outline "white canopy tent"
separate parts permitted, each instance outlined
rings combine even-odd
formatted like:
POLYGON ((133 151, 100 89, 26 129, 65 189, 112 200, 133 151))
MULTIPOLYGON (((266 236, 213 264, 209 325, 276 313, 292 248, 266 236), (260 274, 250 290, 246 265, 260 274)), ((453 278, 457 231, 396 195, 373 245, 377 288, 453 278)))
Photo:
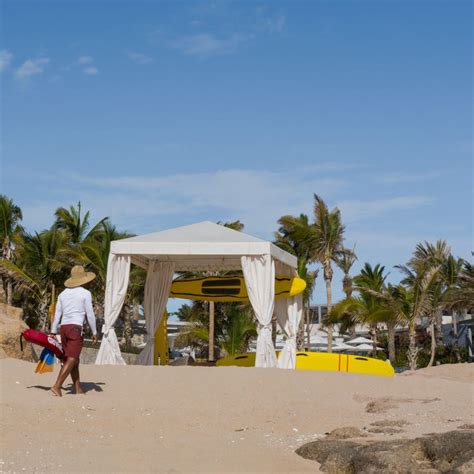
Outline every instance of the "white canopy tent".
MULTIPOLYGON (((108 263, 104 315, 103 338, 95 364, 125 364, 120 352, 114 326, 125 300, 131 262, 147 270, 144 307, 148 337, 146 345, 139 357, 139 364, 153 365, 154 335, 166 307, 174 272, 179 271, 219 271, 242 270, 246 284, 250 302, 256 315, 258 332, 256 358, 256 367, 277 367, 277 361, 272 339, 271 321, 275 307, 274 288, 275 266, 279 275, 297 275, 297 258, 271 243, 205 220, 200 223, 112 242, 108 263)), ((276 313, 279 323, 287 337, 284 349, 285 357, 280 362, 280 368, 294 368, 296 361, 296 331, 302 315, 302 294, 288 299, 283 307, 279 302, 276 313)))
POLYGON ((370 339, 360 336, 358 337, 357 337, 348 341, 346 341, 346 344, 372 344, 373 341, 370 339))
MULTIPOLYGON (((373 345, 367 344, 364 344, 366 343, 351 347, 350 350, 353 352, 370 352, 374 350, 373 345)), ((380 351, 384 350, 382 348, 378 347, 376 347, 376 350, 380 351)))

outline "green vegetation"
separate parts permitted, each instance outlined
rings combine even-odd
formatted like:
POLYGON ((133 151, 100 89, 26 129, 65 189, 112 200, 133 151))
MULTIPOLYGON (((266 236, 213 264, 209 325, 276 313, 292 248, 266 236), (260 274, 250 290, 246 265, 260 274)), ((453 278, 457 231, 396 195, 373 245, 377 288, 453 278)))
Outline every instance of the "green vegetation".
MULTIPOLYGON (((344 247, 344 226, 338 208, 330 210, 321 197, 315 194, 312 220, 306 214, 282 216, 278 221, 278 230, 275 234, 275 244, 297 257, 299 276, 308 282, 304 297, 304 313, 298 337, 298 348, 304 348, 304 327, 309 328, 310 319, 309 306, 320 268, 325 282, 328 313, 325 323, 328 331, 328 351, 332 351, 333 326, 337 326, 340 333, 353 335, 356 324, 366 324, 370 329, 374 346, 373 356, 379 356, 376 346, 386 347, 389 359, 397 366, 414 368, 446 362, 459 362, 466 359, 466 353, 458 345, 458 314, 474 310, 474 269, 471 263, 453 256, 445 241, 418 243, 408 263, 396 267, 403 277, 399 284, 387 283, 388 274, 382 265, 365 263, 358 275, 351 275, 351 270, 357 258, 354 250, 344 247), (345 299, 332 305, 333 264, 344 273, 342 284, 345 299), (446 309, 453 314, 453 345, 445 348, 442 335, 442 314, 446 309), (397 327, 407 330, 396 337, 397 327), (428 333, 421 323, 427 321, 429 328, 428 333)), ((91 285, 97 317, 102 317, 108 258, 111 242, 132 235, 119 230, 105 217, 91 224, 89 212, 83 212, 81 205, 57 208, 51 228, 30 234, 22 227, 22 211, 8 196, 0 195, 0 278, 7 296, 7 302, 23 308, 25 321, 31 326, 47 330, 54 310, 54 303, 72 266, 79 263, 98 275, 91 285)), ((179 335, 179 341, 210 355, 216 345, 222 353, 233 354, 246 351, 256 336, 256 327, 250 306, 236 303, 216 303, 194 302, 179 309, 177 317, 190 323, 179 335)), ((124 347, 131 347, 133 317, 137 320, 144 293, 145 273, 141 268, 132 267, 129 289, 121 316, 123 329, 124 347)), ((237 221, 221 224, 239 231, 243 230, 243 223, 237 221)))

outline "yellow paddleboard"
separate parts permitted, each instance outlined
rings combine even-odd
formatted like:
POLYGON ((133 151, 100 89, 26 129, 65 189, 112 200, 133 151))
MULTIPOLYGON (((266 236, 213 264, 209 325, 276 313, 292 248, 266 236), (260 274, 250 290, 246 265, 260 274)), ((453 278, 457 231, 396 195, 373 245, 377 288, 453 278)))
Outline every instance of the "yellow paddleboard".
MULTIPOLYGON (((377 359, 363 356, 334 353, 314 352, 297 352, 296 370, 303 370, 335 371, 384 376, 394 376, 394 369, 390 363, 377 359)), ((255 366, 255 353, 247 353, 223 358, 217 361, 216 366, 228 366, 251 367, 255 366)), ((279 356, 279 351, 276 355, 279 356)))
MULTIPOLYGON (((244 278, 236 276, 237 277, 208 277, 176 280, 172 283, 171 288, 170 297, 175 298, 221 302, 243 302, 248 301, 248 296, 244 278)), ((296 277, 275 277, 275 298, 287 298, 303 292, 306 287, 306 283, 303 279, 296 277)))

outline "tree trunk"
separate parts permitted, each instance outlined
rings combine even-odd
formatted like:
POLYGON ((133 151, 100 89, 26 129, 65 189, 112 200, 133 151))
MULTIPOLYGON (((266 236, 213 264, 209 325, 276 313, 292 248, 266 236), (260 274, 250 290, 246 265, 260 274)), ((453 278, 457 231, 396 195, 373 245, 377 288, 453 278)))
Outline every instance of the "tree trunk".
POLYGON ((49 318, 48 305, 48 301, 49 299, 47 294, 41 298, 40 306, 39 304, 40 323, 40 327, 42 332, 43 332, 47 331, 48 327, 49 318))
POLYGON ((352 295, 352 278, 347 274, 346 274, 343 279, 343 290, 346 296, 346 298, 350 298, 352 295))
POLYGON ((428 363, 427 367, 429 367, 433 366, 435 358, 437 345, 437 341, 435 327, 435 322, 436 321, 432 320, 430 325, 431 339, 431 351, 429 363, 428 363))
POLYGON ((133 306, 128 306, 130 307, 124 307, 123 315, 124 321, 124 333, 125 345, 127 349, 131 347, 133 334, 131 323, 131 317, 133 317, 133 306))
POLYGON ((7 305, 12 306, 13 304, 13 290, 12 283, 11 279, 7 279, 7 305))
POLYGON ((393 365, 395 361, 396 357, 395 334, 395 325, 393 322, 389 321, 388 323, 387 321, 387 327, 388 347, 389 359, 392 364, 393 365))
POLYGON ((0 303, 6 303, 6 295, 5 290, 4 281, 2 277, 0 277, 0 303))
POLYGON ((138 321, 139 319, 139 304, 136 300, 133 304, 133 319, 134 321, 138 321))
POLYGON ((457 319, 457 312, 453 311, 452 317, 453 335, 453 350, 457 363, 461 362, 461 357, 459 349, 459 340, 458 336, 457 319))
POLYGON ((307 337, 306 344, 306 350, 308 353, 311 349, 311 313, 309 308, 305 306, 304 310, 304 314, 306 321, 306 339, 307 337))
POLYGON ((442 310, 437 309, 435 316, 435 328, 436 346, 441 349, 444 345, 443 339, 442 322, 442 310))
MULTIPOLYGON (((325 269, 324 276, 326 285, 327 303, 327 316, 328 318, 332 309, 332 296, 331 279, 329 275, 332 269, 325 269)), ((328 353, 332 353, 333 339, 333 324, 329 322, 327 326, 328 334, 328 353)))
POLYGON ((378 335, 377 324, 374 324, 372 327, 372 335, 373 333, 372 342, 372 347, 373 345, 372 353, 372 357, 376 358, 377 354, 378 335))
POLYGON ((417 360, 419 349, 416 345, 416 328, 414 323, 410 323, 409 330, 409 347, 407 355, 408 360, 411 371, 416 370, 417 366, 417 360))
POLYGON ((297 351, 303 351, 304 349, 304 329, 305 325, 304 322, 304 318, 302 317, 300 321, 297 333, 296 346, 297 344, 297 351))
POLYGON ((215 346, 214 342, 215 324, 215 304, 212 300, 209 303, 209 342, 208 357, 208 361, 213 362, 215 359, 215 346))

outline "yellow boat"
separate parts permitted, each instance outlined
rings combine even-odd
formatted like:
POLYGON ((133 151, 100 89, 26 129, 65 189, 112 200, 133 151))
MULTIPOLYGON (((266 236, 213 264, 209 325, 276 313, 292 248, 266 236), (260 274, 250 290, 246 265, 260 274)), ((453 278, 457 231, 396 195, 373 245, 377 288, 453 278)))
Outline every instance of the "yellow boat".
MULTIPOLYGON (((388 362, 373 358, 356 355, 352 355, 336 353, 312 352, 297 352, 296 365, 296 370, 334 371, 394 377, 394 370, 391 364, 388 362)), ((217 361, 216 366, 228 366, 251 367, 255 366, 255 353, 246 353, 233 356, 228 356, 217 361)), ((279 351, 276 355, 279 356, 279 351)))
MULTIPOLYGON (((209 277, 186 279, 180 279, 173 281, 171 286, 170 297, 175 298, 221 302, 243 302, 248 301, 248 296, 244 278, 237 276, 227 276, 223 277, 209 277)), ((302 293, 306 287, 306 283, 303 279, 296 277, 275 277, 275 298, 287 298, 302 293)))

